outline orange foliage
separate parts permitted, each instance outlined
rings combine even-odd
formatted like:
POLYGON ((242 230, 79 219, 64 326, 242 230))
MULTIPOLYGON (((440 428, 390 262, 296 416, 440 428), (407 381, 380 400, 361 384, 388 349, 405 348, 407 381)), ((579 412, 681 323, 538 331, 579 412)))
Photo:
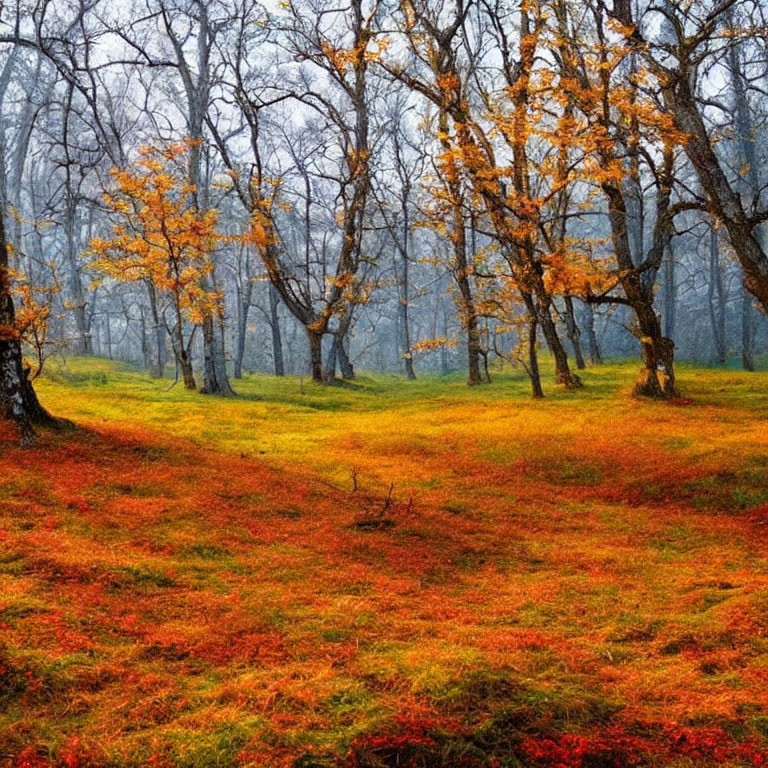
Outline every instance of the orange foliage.
POLYGON ((194 187, 188 183, 183 161, 191 146, 190 141, 159 148, 148 146, 140 148, 139 157, 132 168, 112 170, 115 187, 105 195, 105 203, 116 219, 111 238, 94 238, 90 245, 93 268, 105 275, 126 282, 147 281, 160 293, 171 297, 175 307, 193 323, 200 323, 215 307, 220 297, 203 287, 203 281, 213 270, 211 256, 223 240, 216 230, 218 214, 214 209, 202 211, 197 207, 194 187))

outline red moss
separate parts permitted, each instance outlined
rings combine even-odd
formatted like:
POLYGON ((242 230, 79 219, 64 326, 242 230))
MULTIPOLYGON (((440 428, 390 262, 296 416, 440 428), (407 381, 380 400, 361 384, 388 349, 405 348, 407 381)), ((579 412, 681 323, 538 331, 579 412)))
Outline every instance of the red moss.
MULTIPOLYGON (((26 452, 5 444, 0 449, 0 478, 12 478, 0 505, 0 542, 10 591, 0 597, 3 639, 11 653, 32 657, 33 669, 22 668, 23 685, 11 690, 29 714, 28 730, 0 733, 0 742, 12 738, 13 768, 43 768, 52 762, 33 746, 72 715, 81 735, 55 755, 59 768, 99 766, 100 752, 87 745, 104 732, 125 755, 138 728, 166 724, 204 732, 222 720, 259 718, 271 731, 269 745, 257 735, 247 753, 289 766, 305 731, 321 742, 326 730, 357 727, 355 706, 328 703, 354 683, 369 713, 407 713, 382 732, 358 736, 350 748, 346 764, 440 765, 453 744, 470 738, 470 729, 514 693, 476 692, 461 724, 438 716, 440 700, 417 712, 431 683, 427 670, 467 677, 473 670, 501 670, 515 680, 535 681, 548 695, 514 747, 534 765, 566 767, 632 765, 648 753, 660 763, 681 758, 767 765, 758 738, 736 741, 722 729, 657 727, 632 736, 632 723, 707 714, 745 725, 739 707, 768 708, 766 677, 747 638, 767 633, 763 598, 768 576, 749 559, 768 555, 768 544, 754 533, 768 506, 743 515, 708 515, 689 505, 686 488, 713 468, 673 461, 656 445, 619 446, 612 438, 578 441, 554 457, 542 443, 520 462, 494 463, 451 443, 417 457, 407 453, 397 473, 398 488, 413 486, 413 467, 439 481, 417 491, 413 510, 394 505, 397 526, 385 531, 358 531, 349 525, 368 509, 355 493, 319 481, 302 469, 281 473, 265 463, 209 451, 144 430, 107 430, 51 439, 26 452), (606 726, 603 716, 585 714, 561 734, 553 724, 563 677, 579 695, 627 704, 606 726), (591 485, 567 473, 573 457, 598 470, 591 485), (740 682, 731 688, 702 667, 719 664, 740 682), (697 633, 689 646, 672 642, 693 624, 697 633), (52 662, 77 657, 64 673, 52 662), (720 588, 726 568, 735 587, 720 588)), ((150 733, 164 747, 162 727, 150 733)))
POLYGON ((520 752, 525 759, 535 765, 556 768, 625 768, 642 764, 646 744, 625 736, 613 736, 609 738, 600 736, 576 734, 566 734, 556 739, 550 738, 527 738, 520 744, 520 752))
POLYGON ((50 760, 42 755, 35 746, 27 746, 15 757, 12 764, 13 768, 49 768, 52 764, 50 760))

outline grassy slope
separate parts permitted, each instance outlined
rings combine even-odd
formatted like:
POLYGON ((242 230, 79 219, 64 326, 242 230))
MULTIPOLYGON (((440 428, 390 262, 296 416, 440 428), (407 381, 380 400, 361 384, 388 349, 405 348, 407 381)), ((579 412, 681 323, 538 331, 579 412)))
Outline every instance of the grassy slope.
POLYGON ((690 404, 637 403, 626 396, 637 365, 614 365, 586 372, 587 390, 530 402, 523 378, 506 374, 489 386, 469 391, 460 380, 423 379, 409 385, 395 377, 364 378, 353 387, 318 387, 289 378, 251 377, 237 384, 241 399, 201 398, 106 361, 80 360, 53 372, 39 387, 44 403, 85 428, 24 452, 0 441, 0 765, 67 765, 291 766, 331 765, 338 754, 359 765, 482 765, 494 755, 505 765, 762 765, 768 736, 768 470, 768 375, 684 369, 679 378, 690 404))

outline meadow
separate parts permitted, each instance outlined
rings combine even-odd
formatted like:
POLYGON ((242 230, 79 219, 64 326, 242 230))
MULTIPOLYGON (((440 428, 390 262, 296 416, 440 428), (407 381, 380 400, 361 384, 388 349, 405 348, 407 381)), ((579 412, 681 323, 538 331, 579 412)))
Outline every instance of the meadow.
POLYGON ((490 385, 469 389, 460 378, 369 376, 337 387, 255 375, 236 382, 238 399, 204 397, 109 360, 74 359, 53 364, 37 386, 43 405, 77 425, 22 450, 9 432, 0 433, 0 765, 15 768, 332 768, 472 768, 768 765, 768 375, 681 366, 678 383, 685 399, 655 403, 629 397, 638 363, 614 363, 585 371, 583 392, 546 389, 547 399, 532 402, 522 374, 501 371, 490 385))

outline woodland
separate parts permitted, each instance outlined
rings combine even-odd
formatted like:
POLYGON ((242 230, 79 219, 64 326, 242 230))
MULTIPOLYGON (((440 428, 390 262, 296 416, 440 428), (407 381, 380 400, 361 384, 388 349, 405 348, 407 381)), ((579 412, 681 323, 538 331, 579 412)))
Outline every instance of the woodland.
POLYGON ((0 768, 575 768, 768 766, 768 0, 5 0, 0 3, 0 768))

